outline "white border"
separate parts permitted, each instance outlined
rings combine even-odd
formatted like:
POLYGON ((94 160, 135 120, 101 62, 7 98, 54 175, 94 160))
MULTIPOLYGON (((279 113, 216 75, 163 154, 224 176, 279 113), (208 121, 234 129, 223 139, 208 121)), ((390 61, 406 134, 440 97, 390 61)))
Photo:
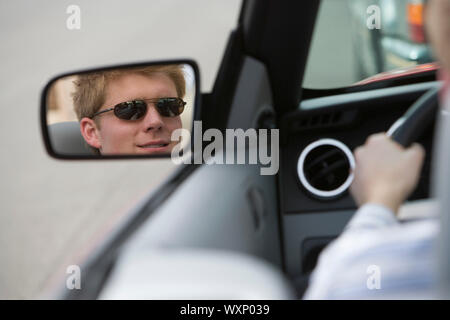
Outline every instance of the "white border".
POLYGON ((355 160, 353 155, 349 148, 346 145, 339 141, 334 139, 320 139, 308 145, 302 152, 299 158, 297 166, 297 173, 301 183, 308 191, 317 196, 328 198, 329 197, 333 197, 339 195, 347 190, 347 189, 351 184, 354 178, 353 171, 355 167, 355 160), (325 191, 314 188, 307 180, 304 174, 303 168, 305 159, 308 153, 312 150, 318 147, 325 145, 329 145, 334 146, 338 148, 343 151, 348 158, 351 167, 351 171, 346 181, 338 188, 334 190, 329 191, 325 191))

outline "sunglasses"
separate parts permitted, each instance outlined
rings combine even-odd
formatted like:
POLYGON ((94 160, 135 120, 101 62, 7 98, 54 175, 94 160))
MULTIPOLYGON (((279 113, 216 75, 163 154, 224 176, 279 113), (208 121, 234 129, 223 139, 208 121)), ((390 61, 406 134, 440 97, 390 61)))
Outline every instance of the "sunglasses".
POLYGON ((180 98, 166 97, 165 98, 145 99, 138 99, 130 101, 120 103, 111 108, 106 109, 98 112, 94 114, 91 118, 92 119, 96 116, 103 113, 108 112, 113 110, 116 117, 123 120, 138 120, 142 118, 146 115, 148 107, 148 103, 146 102, 154 103, 156 109, 161 116, 168 117, 175 117, 181 114, 184 110, 185 104, 187 103, 180 98))

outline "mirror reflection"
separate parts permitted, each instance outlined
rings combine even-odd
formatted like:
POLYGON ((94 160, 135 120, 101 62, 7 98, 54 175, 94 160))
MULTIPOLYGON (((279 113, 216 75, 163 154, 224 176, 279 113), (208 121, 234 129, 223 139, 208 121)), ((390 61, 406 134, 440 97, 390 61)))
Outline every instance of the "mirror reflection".
POLYGON ((60 78, 52 84, 47 93, 46 109, 47 113, 47 125, 51 147, 56 154, 67 155, 170 155, 173 148, 183 141, 170 139, 173 131, 182 128, 191 130, 192 124, 195 89, 195 78, 193 68, 187 64, 162 64, 99 70, 93 72, 76 74, 60 78))

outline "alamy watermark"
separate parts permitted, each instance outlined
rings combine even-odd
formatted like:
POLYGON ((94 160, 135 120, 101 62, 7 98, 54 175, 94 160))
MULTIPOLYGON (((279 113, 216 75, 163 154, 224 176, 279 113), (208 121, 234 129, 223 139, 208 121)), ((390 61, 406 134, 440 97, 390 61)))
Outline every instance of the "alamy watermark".
POLYGON ((260 168, 260 175, 273 175, 277 174, 279 167, 279 129, 258 129, 250 128, 244 131, 243 129, 225 129, 225 137, 220 130, 212 128, 202 131, 202 121, 194 121, 193 140, 194 138, 193 149, 191 151, 191 131, 182 128, 174 130, 171 137, 171 141, 184 141, 174 147, 171 154, 172 160, 175 164, 193 164, 200 164, 204 162, 209 165, 214 164, 260 164, 264 166, 260 168), (209 142, 204 149, 203 148, 203 142, 209 142))
POLYGON ((66 272, 68 275, 66 281, 66 286, 68 290, 73 290, 75 289, 80 290, 81 288, 81 270, 79 266, 77 265, 69 265, 66 270, 66 272))
POLYGON ((369 276, 367 279, 366 284, 368 289, 371 290, 377 290, 381 289, 381 270, 379 266, 377 265, 371 265, 367 267, 366 272, 369 276))
POLYGON ((66 13, 70 15, 66 18, 66 26, 68 30, 77 30, 81 29, 81 10, 79 6, 77 5, 69 5, 66 10, 66 13))
POLYGON ((366 13, 370 16, 368 16, 366 21, 366 25, 369 30, 377 29, 381 29, 381 10, 379 6, 375 5, 371 5, 366 9, 366 13))

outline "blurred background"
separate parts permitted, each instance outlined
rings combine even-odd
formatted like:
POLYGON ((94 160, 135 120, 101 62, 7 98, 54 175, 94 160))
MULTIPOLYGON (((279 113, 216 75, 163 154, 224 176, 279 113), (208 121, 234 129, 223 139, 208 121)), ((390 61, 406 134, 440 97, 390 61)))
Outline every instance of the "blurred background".
MULTIPOLYGON (((0 298, 17 299, 38 298, 55 271, 77 262, 77 253, 90 246, 113 225, 117 223, 140 198, 156 188, 176 168, 170 160, 62 161, 52 159, 46 154, 39 125, 39 107, 42 90, 50 78, 62 73, 93 67, 176 58, 187 58, 196 60, 200 68, 202 93, 211 90, 230 32, 236 25, 242 0, 97 0, 57 1, 2 0, 0 4, 0 39, 2 46, 0 53, 1 148, 0 213, 0 298), (81 29, 70 30, 65 26, 70 14, 65 12, 69 6, 75 4, 81 9, 81 29)), ((355 22, 365 32, 366 7, 349 6, 347 0, 327 0, 322 3, 312 45, 304 82, 304 87, 319 88, 346 86, 378 72, 375 68, 368 74, 361 73, 361 56, 367 58, 373 50, 355 46, 355 22)))

